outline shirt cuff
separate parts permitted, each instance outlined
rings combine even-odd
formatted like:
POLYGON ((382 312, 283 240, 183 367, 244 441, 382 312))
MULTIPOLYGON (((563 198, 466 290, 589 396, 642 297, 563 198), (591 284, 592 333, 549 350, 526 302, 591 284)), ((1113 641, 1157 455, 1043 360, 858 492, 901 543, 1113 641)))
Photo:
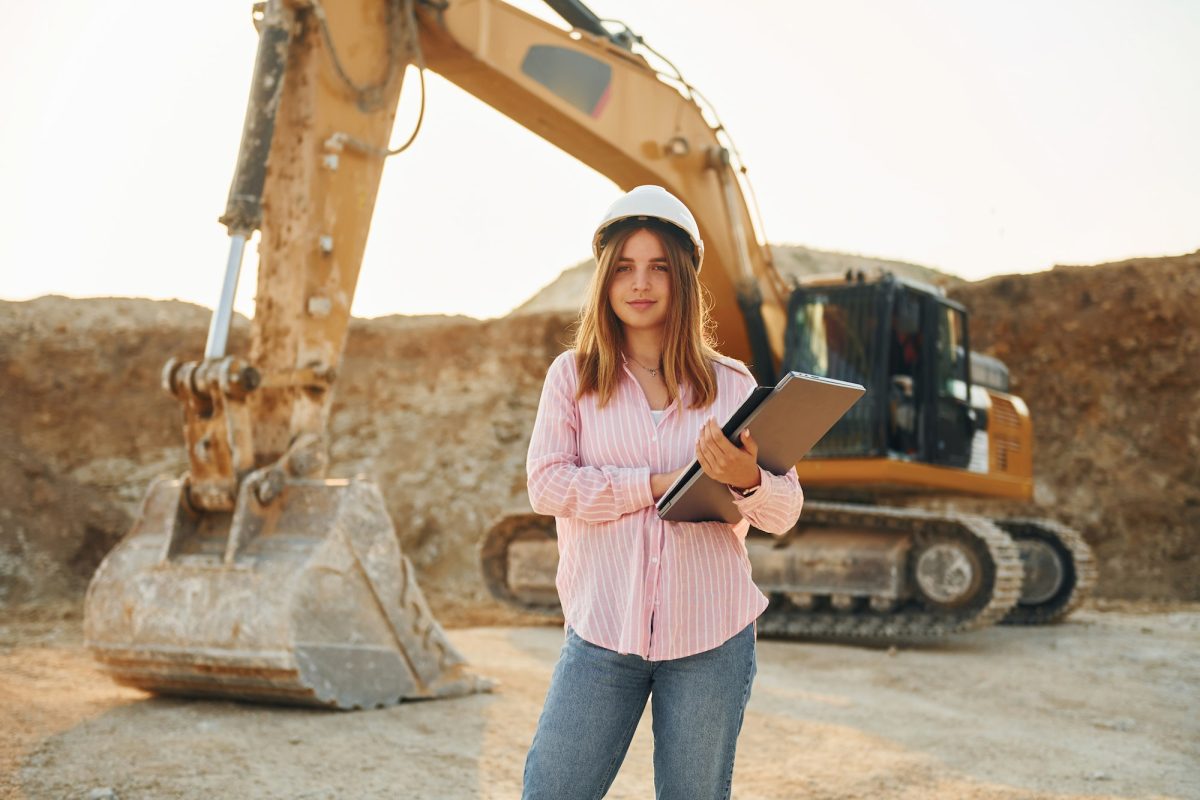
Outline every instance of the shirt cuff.
POLYGON ((650 468, 631 468, 628 479, 621 484, 621 495, 624 502, 624 513, 631 513, 655 504, 650 479, 650 468))
POLYGON ((767 472, 760 465, 759 470, 759 485, 755 492, 747 496, 743 496, 731 488, 729 489, 735 505, 744 516, 746 512, 751 512, 767 503, 773 492, 772 483, 767 472))

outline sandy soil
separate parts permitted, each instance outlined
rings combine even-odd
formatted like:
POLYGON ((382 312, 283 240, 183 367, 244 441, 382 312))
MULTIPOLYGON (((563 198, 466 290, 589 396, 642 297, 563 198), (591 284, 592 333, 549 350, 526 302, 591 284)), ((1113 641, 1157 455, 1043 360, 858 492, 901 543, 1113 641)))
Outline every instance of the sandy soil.
MULTIPOLYGON (((1078 529, 1095 551, 1100 569, 1097 597, 1200 602, 1200 383, 1200 252, 1191 255, 1049 271, 955 285, 952 295, 972 309, 971 347, 1001 357, 1012 369, 1014 390, 1030 405, 1035 433, 1036 496, 1030 504, 957 502, 961 508, 992 515, 1046 517, 1078 529)), ((161 369, 170 357, 199 358, 210 312, 196 305, 125 298, 74 299, 47 297, 0 307, 0 606, 70 599, 81 593, 103 554, 126 533, 154 476, 180 476, 187 468, 178 403, 160 388, 161 369)), ((480 579, 477 546, 488 529, 509 511, 526 511, 524 458, 547 365, 564 347, 573 315, 549 312, 487 321, 441 317, 353 320, 328 425, 332 477, 369 476, 379 483, 405 553, 412 561, 439 617, 450 612, 438 598, 450 598, 457 614, 498 614, 480 579)), ((248 351, 251 324, 240 316, 233 326, 232 352, 248 351)), ((525 624, 504 618, 469 624, 525 624)))
MULTIPOLYGON (((898 798, 945 800, 996 798, 1200 798, 1200 605, 1083 610, 1065 625, 1036 629, 993 628, 934 647, 893 651, 825 644, 760 641, 760 666, 739 750, 734 796, 743 800, 898 798)), ((464 628, 449 633, 478 670, 501 681, 497 692, 460 699, 414 703, 372 712, 340 713, 153 697, 114 685, 94 667, 81 645, 78 611, 64 606, 0 625, 0 795, 16 798, 216 798, 511 798, 519 795, 523 759, 562 638, 556 627, 464 628)), ((651 739, 647 711, 611 798, 652 798, 651 739)))

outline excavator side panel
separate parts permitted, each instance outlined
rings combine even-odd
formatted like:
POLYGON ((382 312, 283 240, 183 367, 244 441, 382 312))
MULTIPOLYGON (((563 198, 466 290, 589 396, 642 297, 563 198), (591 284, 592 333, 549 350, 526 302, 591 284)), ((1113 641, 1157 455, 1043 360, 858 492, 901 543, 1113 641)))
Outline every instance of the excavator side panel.
POLYGON ((987 474, 960 469, 880 457, 876 458, 806 458, 796 465, 799 481, 806 489, 838 489, 847 488, 877 491, 882 495, 921 493, 1004 498, 1019 500, 1030 500, 1033 495, 1033 481, 1029 475, 1013 475, 996 472, 987 474))

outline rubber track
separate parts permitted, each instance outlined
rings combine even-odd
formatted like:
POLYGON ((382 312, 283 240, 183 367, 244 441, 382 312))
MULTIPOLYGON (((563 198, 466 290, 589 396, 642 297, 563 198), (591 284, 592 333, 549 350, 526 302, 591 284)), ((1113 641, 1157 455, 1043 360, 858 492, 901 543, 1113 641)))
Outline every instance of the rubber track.
POLYGON ((1036 606, 1015 605, 1003 620, 1002 624, 1023 625, 1051 624, 1062 620, 1079 607, 1090 595, 1098 579, 1098 567, 1092 550, 1078 531, 1052 520, 1039 518, 1016 518, 996 521, 1015 539, 1023 538, 1032 529, 1043 536, 1053 537, 1068 551, 1072 562, 1070 566, 1074 577, 1074 584, 1064 602, 1059 596, 1044 604, 1036 606))
POLYGON ((950 611, 926 609, 911 600, 886 613, 867 608, 852 611, 806 610, 791 606, 770 606, 759 620, 759 632, 771 637, 900 641, 923 640, 984 628, 1000 622, 1018 602, 1022 586, 1023 569, 1018 550, 1011 537, 991 521, 981 516, 910 509, 886 508, 807 501, 801 517, 803 526, 834 526, 912 534, 919 542, 922 538, 951 536, 971 539, 977 554, 985 555, 993 580, 985 602, 978 606, 950 611))

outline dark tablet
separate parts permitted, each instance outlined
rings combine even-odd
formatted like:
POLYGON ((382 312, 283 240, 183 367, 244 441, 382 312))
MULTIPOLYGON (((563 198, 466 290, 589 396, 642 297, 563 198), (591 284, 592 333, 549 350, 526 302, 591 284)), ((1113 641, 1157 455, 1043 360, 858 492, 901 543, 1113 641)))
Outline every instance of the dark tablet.
MULTIPOLYGON (((742 430, 749 428, 759 447, 758 464, 773 474, 784 474, 803 457, 866 391, 862 385, 789 371, 774 388, 758 387, 722 427, 723 433, 737 445, 742 430)), ((698 461, 694 461, 656 504, 660 519, 687 522, 722 521, 735 524, 742 519, 728 487, 713 480, 703 473, 698 461)))

